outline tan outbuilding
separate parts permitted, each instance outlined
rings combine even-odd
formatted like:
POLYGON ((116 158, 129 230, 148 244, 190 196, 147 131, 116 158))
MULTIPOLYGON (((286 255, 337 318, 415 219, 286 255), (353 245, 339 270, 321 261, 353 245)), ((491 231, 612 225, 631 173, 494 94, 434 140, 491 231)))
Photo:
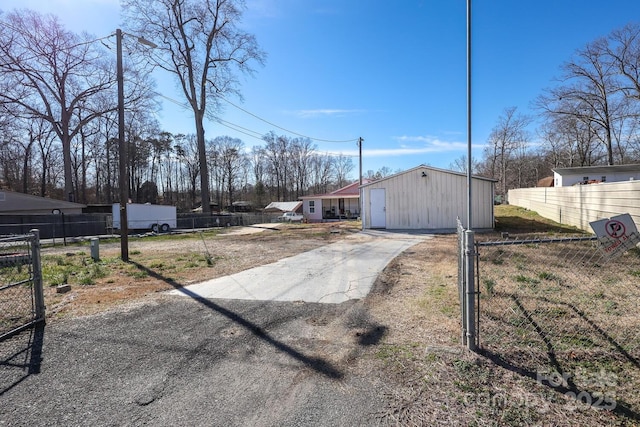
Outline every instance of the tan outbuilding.
MULTIPOLYGON (((363 229, 425 230, 441 232, 455 231, 458 216, 466 228, 467 224, 467 205, 468 195, 466 174, 422 165, 415 168, 375 181, 365 184, 361 188, 363 229)), ((471 195, 473 230, 493 229, 494 225, 494 192, 495 180, 474 176, 472 180, 472 190, 471 195)))

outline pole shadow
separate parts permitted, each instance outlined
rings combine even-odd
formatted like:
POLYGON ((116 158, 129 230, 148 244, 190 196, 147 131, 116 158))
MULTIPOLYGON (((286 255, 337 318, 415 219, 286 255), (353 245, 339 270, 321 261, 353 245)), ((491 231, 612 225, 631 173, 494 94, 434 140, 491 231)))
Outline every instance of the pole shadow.
POLYGON ((175 288, 185 295, 189 297, 215 312, 224 316, 247 330, 255 336, 278 350, 301 362, 306 366, 327 377, 333 379, 339 379, 343 378, 344 374, 329 362, 323 359, 308 356, 286 344, 272 337, 258 325, 246 319, 238 314, 219 305, 209 299, 204 298, 189 290, 173 280, 165 277, 151 269, 133 261, 129 261, 139 269, 155 279, 161 280, 175 288))
MULTIPOLYGON (((589 395, 592 403, 601 402, 598 397, 593 395, 590 391, 581 389, 574 383, 570 375, 565 375, 561 362, 557 357, 556 352, 549 335, 533 317, 532 313, 527 310, 516 295, 509 295, 527 321, 534 329, 545 345, 549 363, 553 366, 560 379, 564 377, 565 381, 561 383, 541 377, 540 372, 535 372, 514 361, 510 360, 499 353, 480 347, 477 352, 497 365, 521 376, 530 378, 560 394, 565 395, 569 393, 573 396, 589 395)), ((610 336, 573 305, 562 302, 567 306, 572 309, 596 331, 619 351, 632 363, 637 367, 637 360, 630 355, 610 336)), ((615 400, 615 407, 608 409, 614 413, 632 420, 640 420, 640 414, 619 398, 615 400)), ((547 302, 554 302, 542 297, 537 299, 547 302)))
POLYGON ((16 350, 9 350, 9 354, 4 355, 4 352, 0 352, 4 356, 0 356, 0 369, 9 373, 2 376, 8 379, 6 384, 0 383, 0 397, 17 386, 31 376, 39 374, 41 369, 42 355, 45 326, 44 322, 40 322, 28 330, 28 335, 24 331, 20 334, 13 336, 12 343, 20 343, 20 339, 26 336, 26 342, 23 344, 18 344, 16 350))

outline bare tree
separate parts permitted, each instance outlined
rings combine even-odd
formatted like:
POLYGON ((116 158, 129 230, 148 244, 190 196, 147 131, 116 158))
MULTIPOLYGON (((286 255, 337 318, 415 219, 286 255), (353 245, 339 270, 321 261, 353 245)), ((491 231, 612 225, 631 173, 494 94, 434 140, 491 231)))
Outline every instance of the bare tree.
POLYGON ((226 189, 227 205, 231 206, 235 200, 234 195, 236 191, 240 186, 242 177, 245 175, 248 164, 248 159, 244 152, 244 143, 239 139, 226 136, 216 137, 216 145, 219 150, 220 163, 222 175, 222 180, 226 189))
POLYGON ((90 107, 92 96, 115 85, 115 80, 96 43, 89 43, 86 36, 82 38, 64 29, 55 16, 41 15, 33 11, 24 10, 11 12, 4 17, 0 32, 0 79, 9 84, 2 85, 8 90, 0 92, 0 101, 14 105, 29 117, 43 119, 50 124, 61 141, 64 167, 65 197, 72 200, 74 192, 71 153, 71 141, 85 124, 99 116, 102 112, 90 107))
POLYGON ((500 194, 505 195, 508 189, 507 179, 509 170, 515 151, 520 147, 527 142, 529 138, 527 128, 531 121, 529 117, 519 114, 516 107, 510 107, 504 110, 503 114, 499 117, 498 122, 489 135, 489 140, 484 154, 485 162, 485 170, 489 177, 498 179, 499 189, 500 194))
POLYGON ((310 160, 314 150, 316 148, 310 139, 306 138, 295 138, 292 142, 290 153, 290 163, 292 170, 292 179, 295 186, 293 200, 297 200, 300 196, 304 195, 306 190, 308 187, 310 164, 310 160))
MULTIPOLYGON (((454 160, 449 166, 450 169, 456 171, 466 173, 468 168, 468 161, 466 155, 462 155, 454 160)), ((478 173, 478 162, 472 157, 472 174, 478 173)))
POLYGON ((577 52, 576 57, 563 65, 563 80, 564 84, 548 90, 538 98, 536 104, 547 117, 564 115, 576 118, 585 125, 589 127, 594 136, 602 143, 606 153, 606 160, 609 165, 616 164, 615 147, 624 142, 616 138, 621 138, 625 133, 623 129, 628 118, 628 101, 620 87, 618 70, 608 56, 610 49, 607 39, 598 39, 577 52))
POLYGON ((160 57, 152 56, 156 65, 174 75, 194 114, 200 169, 201 193, 203 212, 210 212, 210 200, 207 155, 203 122, 205 117, 212 117, 219 108, 221 96, 238 93, 238 83, 236 72, 252 73, 251 62, 262 63, 265 55, 259 48, 254 36, 243 31, 238 26, 245 3, 240 0, 122 0, 127 25, 133 31, 159 44, 160 57))
POLYGON ((334 158, 328 154, 321 155, 317 154, 312 157, 311 166, 311 173, 312 179, 311 183, 312 193, 319 194, 328 192, 330 183, 333 178, 333 170, 334 158))
MULTIPOLYGON (((179 180, 183 180, 186 175, 189 184, 188 191, 189 196, 187 205, 192 206, 195 204, 197 191, 197 180, 200 173, 200 164, 197 153, 198 153, 197 140, 196 136, 192 134, 188 135, 179 134, 174 136, 175 143, 174 150, 180 165, 180 171, 179 180)), ((176 180, 176 185, 178 184, 178 180, 176 180)), ((202 208, 204 212, 204 204, 202 208)))
POLYGON ((344 187, 347 183, 347 178, 349 174, 354 168, 353 159, 349 157, 343 155, 339 155, 335 158, 334 167, 335 169, 336 183, 339 188, 344 187))
POLYGON ((285 136, 277 136, 274 132, 270 132, 262 138, 266 143, 264 151, 267 161, 268 169, 276 188, 276 201, 285 201, 288 192, 289 162, 289 155, 291 143, 289 138, 285 136))

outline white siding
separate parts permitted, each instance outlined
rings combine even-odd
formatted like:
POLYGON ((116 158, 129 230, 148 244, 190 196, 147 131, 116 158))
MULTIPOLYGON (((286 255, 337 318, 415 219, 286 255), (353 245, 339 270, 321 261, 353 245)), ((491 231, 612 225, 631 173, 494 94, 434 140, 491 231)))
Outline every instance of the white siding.
MULTIPOLYGON (((465 176, 441 170, 424 167, 419 167, 370 184, 364 187, 365 200, 370 200, 369 193, 371 188, 386 188, 386 229, 396 229, 452 230, 456 228, 457 216, 466 223, 467 211, 467 180, 465 176)), ((493 228, 493 182, 485 180, 472 179, 472 208, 473 229, 493 228)), ((370 228, 370 206, 365 202, 364 228, 370 228)))
POLYGON ((595 184, 565 187, 534 188, 510 190, 508 198, 510 204, 522 207, 536 212, 542 216, 563 224, 572 225, 587 231, 592 231, 589 222, 625 213, 629 213, 637 224, 640 224, 640 181, 633 181, 595 184))
POLYGON ((311 221, 322 221, 322 199, 305 199, 303 202, 303 214, 306 220, 311 221), (314 207, 314 211, 312 214, 310 206, 312 204, 309 202, 313 202, 314 207))
POLYGON ((613 171, 609 172, 589 172, 589 168, 585 168, 585 171, 577 174, 567 174, 561 175, 554 171, 554 183, 556 187, 569 187, 583 182, 585 178, 588 180, 592 180, 603 181, 608 183, 615 182, 619 182, 640 179, 640 171, 621 171, 617 172, 613 171))

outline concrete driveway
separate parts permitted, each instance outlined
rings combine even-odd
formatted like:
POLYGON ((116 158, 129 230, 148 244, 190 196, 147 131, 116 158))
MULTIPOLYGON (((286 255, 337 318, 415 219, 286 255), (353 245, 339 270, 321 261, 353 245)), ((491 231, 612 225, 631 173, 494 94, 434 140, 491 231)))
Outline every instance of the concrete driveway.
POLYGON ((348 237, 341 241, 270 264, 254 268, 232 275, 214 279, 171 291, 169 294, 203 298, 278 301, 300 301, 312 303, 340 303, 353 299, 361 299, 368 294, 377 276, 394 257, 415 244, 430 237, 430 235, 368 230, 348 237))
POLYGON ((362 299, 337 304, 315 303, 292 303, 286 301, 316 299, 327 303, 366 295, 377 274, 396 254, 427 237, 393 233, 358 233, 341 242, 244 273, 186 288, 179 293, 192 298, 163 295, 130 305, 124 305, 97 315, 59 320, 0 343, 0 426, 61 426, 84 425, 107 426, 270 426, 286 427, 309 426, 367 426, 379 424, 378 414, 386 409, 386 384, 376 374, 367 358, 358 358, 380 340, 389 326, 372 320, 362 299), (285 301, 249 301, 260 298, 285 301), (228 299, 208 299, 224 294, 228 299))

